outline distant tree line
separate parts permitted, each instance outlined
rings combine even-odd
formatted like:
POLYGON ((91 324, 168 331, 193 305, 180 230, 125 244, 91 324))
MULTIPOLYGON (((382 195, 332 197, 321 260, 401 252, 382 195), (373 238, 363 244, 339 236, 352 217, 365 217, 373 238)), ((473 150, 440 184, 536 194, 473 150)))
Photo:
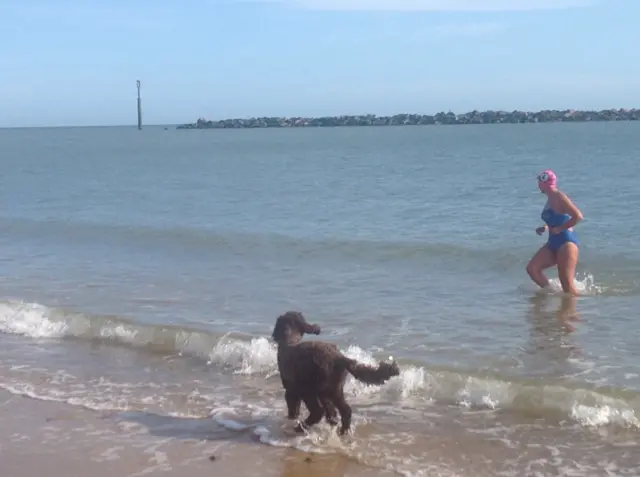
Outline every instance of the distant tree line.
POLYGON ((194 123, 178 125, 178 129, 252 128, 324 127, 365 126, 431 125, 497 124, 504 123, 537 123, 560 122, 617 121, 627 121, 640 120, 640 109, 612 109, 597 111, 567 110, 545 110, 536 112, 518 111, 473 111, 462 114, 440 112, 434 115, 410 114, 398 114, 391 116, 377 116, 372 114, 362 115, 349 115, 311 118, 297 117, 263 117, 240 119, 226 119, 213 121, 200 118, 194 123))

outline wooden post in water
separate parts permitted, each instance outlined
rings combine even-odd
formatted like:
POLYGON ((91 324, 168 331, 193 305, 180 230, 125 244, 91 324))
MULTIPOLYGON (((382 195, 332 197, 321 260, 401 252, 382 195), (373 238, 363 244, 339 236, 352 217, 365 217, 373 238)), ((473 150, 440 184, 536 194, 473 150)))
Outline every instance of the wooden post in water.
POLYGON ((138 130, 142 130, 142 115, 141 100, 140 91, 141 85, 140 80, 137 80, 137 112, 138 130))

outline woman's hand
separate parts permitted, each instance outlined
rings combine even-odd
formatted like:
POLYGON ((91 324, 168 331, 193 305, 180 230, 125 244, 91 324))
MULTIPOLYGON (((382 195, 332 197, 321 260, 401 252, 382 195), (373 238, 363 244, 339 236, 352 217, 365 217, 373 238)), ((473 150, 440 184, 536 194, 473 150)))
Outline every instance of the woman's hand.
POLYGON ((536 229, 536 232, 538 235, 542 235, 545 231, 547 227, 545 226, 541 226, 536 229))

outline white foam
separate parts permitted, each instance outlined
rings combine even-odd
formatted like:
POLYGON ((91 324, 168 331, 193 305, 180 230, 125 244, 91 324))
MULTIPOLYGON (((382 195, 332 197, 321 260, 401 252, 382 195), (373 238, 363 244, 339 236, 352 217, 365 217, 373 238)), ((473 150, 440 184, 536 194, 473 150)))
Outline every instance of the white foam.
POLYGON ((222 408, 212 411, 211 416, 218 424, 227 429, 234 431, 244 431, 254 426, 251 424, 245 424, 233 419, 226 417, 226 414, 231 414, 236 415, 236 410, 233 408, 222 408))
POLYGON ((116 324, 113 326, 105 326, 100 329, 99 336, 104 339, 116 339, 119 341, 127 344, 140 345, 141 341, 139 340, 140 330, 136 329, 134 326, 122 324, 116 324))
MULTIPOLYGON (((574 280, 574 286, 580 295, 585 296, 594 296, 612 292, 613 290, 605 286, 596 283, 594 275, 586 272, 583 276, 577 274, 574 280)), ((542 295, 564 295, 561 283, 558 277, 549 277, 549 286, 543 289, 541 289, 536 285, 530 281, 525 282, 518 286, 518 290, 527 292, 533 292, 542 295)))
POLYGON ((35 338, 57 338, 62 337, 68 332, 68 324, 62 321, 51 320, 49 316, 50 309, 41 305, 21 302, 19 303, 0 303, 0 331, 6 333, 16 334, 29 336, 35 338))
MULTIPOLYGON (((251 431, 252 436, 258 441, 268 446, 292 448, 309 453, 324 454, 338 450, 346 450, 335 429, 323 422, 319 423, 305 434, 298 434, 293 429, 297 422, 287 420, 283 427, 278 425, 276 430, 270 429, 268 424, 263 424, 264 415, 257 421, 246 422, 248 418, 240 416, 241 412, 241 407, 226 407, 213 410, 211 414, 216 423, 228 430, 237 432, 251 431)), ((282 420, 283 409, 269 409, 272 424, 282 420)), ((354 430, 356 419, 354 419, 354 430)))
MULTIPOLYGON (((600 294, 604 292, 604 287, 597 284, 593 275, 587 272, 581 279, 579 274, 574 279, 574 286, 580 295, 591 295, 591 296, 600 294)), ((546 293, 555 294, 564 294, 561 283, 558 277, 549 278, 549 287, 545 291, 546 293)))
POLYGON ((277 354, 275 346, 265 338, 259 338, 253 339, 249 342, 237 340, 230 340, 223 336, 215 346, 209 355, 209 363, 220 365, 232 368, 235 374, 251 375, 252 374, 271 374, 277 371, 277 354))
POLYGON ((619 406, 604 404, 593 406, 575 403, 571 409, 571 417, 585 426, 592 427, 600 427, 612 424, 616 424, 625 427, 640 427, 640 422, 636 416, 635 410, 623 406, 619 406))

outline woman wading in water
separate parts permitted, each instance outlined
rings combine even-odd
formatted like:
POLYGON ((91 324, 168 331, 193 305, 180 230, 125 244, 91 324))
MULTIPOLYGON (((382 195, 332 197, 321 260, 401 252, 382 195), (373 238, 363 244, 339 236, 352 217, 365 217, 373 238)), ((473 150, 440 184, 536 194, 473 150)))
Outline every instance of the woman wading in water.
POLYGON ((528 274, 535 283, 543 289, 549 285, 549 281, 543 270, 557 265, 559 278, 564 292, 574 295, 578 295, 574 282, 576 267, 579 260, 579 241, 577 235, 573 229, 577 223, 583 220, 583 214, 567 195, 557 188, 557 176, 551 169, 542 172, 537 178, 540 191, 547 196, 547 201, 541 214, 544 225, 536 229, 536 234, 541 235, 548 229, 549 234, 548 241, 532 258, 526 268, 528 274))

